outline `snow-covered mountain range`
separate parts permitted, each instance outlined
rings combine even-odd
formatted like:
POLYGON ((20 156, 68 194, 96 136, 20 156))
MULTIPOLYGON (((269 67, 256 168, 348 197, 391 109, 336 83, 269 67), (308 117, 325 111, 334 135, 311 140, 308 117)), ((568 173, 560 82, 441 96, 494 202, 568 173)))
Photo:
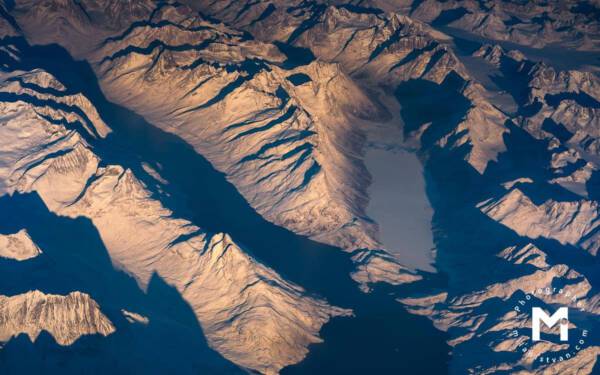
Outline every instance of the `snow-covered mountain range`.
POLYGON ((0 348, 0 373, 62 372, 67 373, 317 373, 590 374, 600 370, 600 305, 598 255, 600 248, 600 6, 588 1, 286 1, 17 0, 0 2, 0 348), (367 214, 373 177, 364 160, 372 124, 384 124, 402 133, 402 143, 387 145, 415 152, 421 164, 434 219, 425 224, 433 234, 436 273, 410 269, 382 240, 380 224, 367 214), (571 332, 586 332, 579 350, 556 340, 558 330, 544 329, 545 340, 531 343, 529 310, 512 307, 529 303, 549 309, 569 306, 571 332))

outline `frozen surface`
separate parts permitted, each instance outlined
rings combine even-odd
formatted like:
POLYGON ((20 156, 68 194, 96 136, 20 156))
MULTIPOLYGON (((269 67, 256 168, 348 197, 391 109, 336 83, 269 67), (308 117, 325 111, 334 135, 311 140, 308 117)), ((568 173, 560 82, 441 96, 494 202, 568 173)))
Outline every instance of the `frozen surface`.
POLYGON ((378 223, 381 241, 386 249, 398 257, 401 262, 409 267, 429 271, 435 271, 431 264, 433 260, 432 254, 433 242, 431 228, 431 219, 433 212, 426 195, 422 167, 415 154, 404 150, 389 150, 372 148, 367 151, 366 158, 366 165, 373 178, 373 182, 369 190, 370 202, 367 210, 369 215, 378 223))

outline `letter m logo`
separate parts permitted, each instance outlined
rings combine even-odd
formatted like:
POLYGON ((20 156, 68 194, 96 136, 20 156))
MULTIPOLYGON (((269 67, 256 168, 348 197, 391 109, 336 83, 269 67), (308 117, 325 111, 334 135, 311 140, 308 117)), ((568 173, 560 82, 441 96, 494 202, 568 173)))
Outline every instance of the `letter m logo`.
MULTIPOLYGON (((563 307, 559 308, 553 315, 549 316, 545 311, 538 307, 532 307, 532 341, 540 341, 540 323, 542 322, 549 328, 550 328, 557 324, 561 319, 568 320, 568 307, 563 307)), ((568 341, 568 322, 560 322, 560 341, 568 341)))

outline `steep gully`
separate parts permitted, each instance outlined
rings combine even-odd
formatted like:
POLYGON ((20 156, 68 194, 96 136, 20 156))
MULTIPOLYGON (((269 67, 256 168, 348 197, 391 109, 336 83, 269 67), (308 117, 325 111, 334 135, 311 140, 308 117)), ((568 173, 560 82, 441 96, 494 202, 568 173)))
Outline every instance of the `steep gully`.
MULTIPOLYGON (((73 60, 65 50, 56 45, 31 47, 21 38, 4 41, 16 45, 23 53, 20 69, 42 68, 54 75, 71 91, 83 93, 94 104, 102 118, 114 130, 104 139, 86 138, 105 164, 119 164, 133 171, 176 217, 186 218, 209 232, 226 232, 248 252, 290 280, 304 287, 308 292, 325 297, 331 304, 354 309, 355 317, 334 319, 323 328, 321 335, 325 342, 313 346, 307 358, 298 365, 284 369, 283 373, 308 373, 313 372, 362 373, 366 371, 382 373, 441 374, 447 372, 448 352, 444 334, 434 329, 427 319, 409 314, 394 299, 394 294, 423 289, 444 282, 426 277, 423 283, 412 285, 407 288, 380 287, 370 294, 361 293, 349 275, 354 267, 349 255, 338 249, 309 240, 268 222, 255 212, 231 184, 189 145, 176 136, 156 128, 134 113, 107 101, 100 89, 93 71, 86 63, 73 60), (142 162, 148 163, 156 169, 168 183, 160 184, 142 168, 142 162)), ((71 128, 77 124, 63 124, 71 128)))

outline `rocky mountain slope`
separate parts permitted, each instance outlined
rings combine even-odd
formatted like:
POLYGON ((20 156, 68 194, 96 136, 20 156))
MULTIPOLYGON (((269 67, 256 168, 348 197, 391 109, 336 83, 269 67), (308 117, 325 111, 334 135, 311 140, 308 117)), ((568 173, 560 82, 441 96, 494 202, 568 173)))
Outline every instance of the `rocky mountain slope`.
MULTIPOLYGON (((598 47, 598 7, 588 2, 377 1, 192 1, 188 2, 25 0, 0 3, 3 39, 0 48, 0 201, 20 220, 0 222, 0 269, 10 271, 11 282, 0 290, 6 302, 2 353, 18 353, 18 333, 35 337, 44 329, 73 352, 90 342, 130 372, 132 366, 110 350, 132 340, 140 346, 133 358, 145 358, 164 332, 174 332, 169 364, 183 363, 181 371, 237 372, 238 368, 268 374, 328 367, 317 360, 339 361, 340 331, 335 316, 374 325, 405 319, 389 302, 443 331, 452 351, 448 366, 451 374, 588 374, 598 371, 600 296, 598 286, 600 167, 600 85, 595 60, 585 61, 585 70, 565 69, 564 57, 552 64, 558 47, 593 57, 598 47), (377 224, 366 215, 371 177, 363 162, 368 122, 393 122, 399 110, 404 147, 416 153, 423 165, 431 206, 438 275, 412 271, 382 248, 377 224), (585 344, 557 342, 557 330, 543 330, 545 341, 531 342, 529 309, 535 305, 548 309, 569 306, 571 333, 585 338, 585 344), (61 252, 37 223, 52 219, 96 239, 97 250, 61 252), (22 300, 69 307, 74 294, 80 298, 73 316, 54 315, 36 325, 21 310, 22 300), (36 196, 42 203, 28 221, 24 213, 36 196), (228 185, 212 182, 214 172, 244 198, 227 195, 228 185), (221 196, 233 201, 213 210, 211 202, 221 196), (22 276, 18 267, 31 267, 42 276, 22 276), (385 306, 376 319, 365 306, 385 306), (105 281, 121 293, 106 293, 99 285, 105 281), (197 351, 196 362, 177 361, 197 351), (194 346, 176 345, 195 336, 194 346), (65 69, 59 59, 74 57, 65 69), (175 307, 164 310, 163 298, 175 307), (256 211, 269 225, 252 216, 256 211)), ((424 340, 432 353, 438 348, 432 337, 406 329, 405 340, 424 340)), ((426 367, 398 368, 379 359, 381 373, 426 371, 426 367)), ((386 353, 393 345, 384 331, 377 343, 359 342, 386 353)), ((363 372, 373 370, 376 361, 368 357, 363 372)), ((167 363, 155 369, 172 370, 167 363)))
MULTIPOLYGON (((372 226, 364 217, 365 196, 361 188, 369 178, 355 155, 363 137, 350 127, 352 116, 378 117, 378 109, 337 66, 317 62, 299 68, 274 45, 261 43, 247 38, 245 34, 207 21, 186 6, 165 4, 158 6, 143 19, 133 23, 118 34, 103 40, 96 36, 93 43, 102 45, 98 50, 88 53, 79 45, 70 47, 74 55, 83 54, 97 70, 100 82, 109 99, 134 110, 155 125, 181 136, 218 169, 225 173, 257 211, 270 220, 300 233, 349 249, 375 246, 372 226)), ((35 23, 39 18, 29 8, 19 19, 36 31, 29 32, 33 41, 43 43, 35 23)), ((73 24, 84 21, 74 15, 68 19, 73 24)), ((113 30, 100 29, 97 36, 113 30)), ((56 40, 64 38, 62 34, 54 33, 56 40)))
POLYGON ((449 1, 439 2, 431 0, 423 1, 386 1, 372 0, 360 3, 400 12, 438 27, 446 26, 459 29, 491 39, 499 41, 508 41, 522 45, 540 48, 552 45, 560 45, 579 50, 598 50, 598 10, 597 3, 593 1, 500 1, 496 2, 466 1, 449 1))
POLYGON ((400 300, 414 308, 414 312, 428 316, 441 328, 451 333, 454 357, 451 367, 453 373, 495 373, 593 373, 598 355, 597 340, 593 339, 584 350, 564 356, 571 346, 542 342, 529 346, 531 319, 528 311, 516 313, 511 309, 529 295, 539 304, 566 306, 583 312, 569 321, 582 330, 597 330, 598 301, 596 259, 598 239, 598 209, 592 177, 598 169, 597 153, 593 146, 597 136, 588 123, 594 116, 597 77, 593 74, 574 71, 558 71, 542 63, 534 63, 517 51, 506 51, 498 46, 483 46, 473 54, 497 69, 494 78, 499 87, 507 90, 517 104, 517 112, 505 112, 504 150, 483 172, 475 173, 463 164, 463 154, 443 143, 434 143, 425 150, 435 186, 440 189, 436 225, 443 236, 438 241, 438 261, 441 267, 452 271, 450 288, 440 294, 400 300), (469 184, 456 182, 456 176, 440 169, 441 157, 469 184), (562 106, 578 106, 578 115, 557 116, 555 110, 562 106), (456 222, 471 223, 468 230, 456 222), (456 250, 464 245, 471 249, 456 250))
POLYGON ((82 335, 97 334, 105 336, 112 334, 115 330, 111 322, 103 315, 95 301, 91 299, 89 295, 77 292, 73 292, 66 296, 47 295, 38 291, 32 291, 25 294, 8 297, 0 296, 0 341, 7 342, 11 337, 25 332, 34 342, 42 330, 48 331, 59 345, 70 345, 82 335))
MULTIPOLYGON (((519 293, 556 285, 569 268, 556 264, 549 275, 539 272, 525 278, 516 265, 492 274, 473 272, 473 268, 497 267, 497 256, 505 249, 518 249, 508 239, 518 240, 524 249, 533 246, 523 241, 543 238, 542 243, 552 248, 554 257, 573 265, 596 280, 597 272, 583 261, 582 249, 596 255, 598 240, 597 203, 589 196, 596 196, 594 178, 598 167, 595 120, 597 76, 588 72, 558 71, 545 63, 532 62, 520 51, 505 51, 501 46, 484 46, 471 52, 492 74, 493 84, 479 81, 481 74, 471 58, 461 58, 448 46, 447 37, 403 16, 390 16, 368 7, 350 9, 347 5, 286 7, 276 2, 269 14, 244 27, 251 32, 257 28, 270 31, 256 34, 269 40, 287 41, 309 49, 320 58, 339 63, 358 80, 374 81, 394 93, 400 103, 405 135, 417 144, 431 174, 433 188, 439 196, 434 202, 438 252, 438 267, 450 271, 450 288, 442 294, 424 298, 400 299, 404 303, 426 304, 413 311, 429 316, 454 338, 449 342, 455 347, 452 365, 453 372, 494 373, 518 369, 540 373, 562 371, 559 365, 537 365, 534 359, 547 357, 559 348, 540 346, 524 357, 505 362, 504 353, 516 348, 491 328, 500 317, 491 317, 492 322, 484 325, 482 318, 494 305, 482 302, 481 314, 474 310, 473 297, 462 294, 489 283, 478 298, 509 306, 519 293), (509 95, 516 108, 504 105, 498 94, 509 95), (379 24, 396 30, 377 37, 379 24), (458 327, 471 327, 472 333, 462 336, 458 327), (482 343, 493 351, 482 351, 476 343, 482 343), (468 224, 470 233, 454 221, 468 224), (299 24, 297 28, 284 28, 280 25, 299 24), (474 241, 483 241, 487 246, 474 245, 474 241), (372 42, 383 39, 383 46, 372 42), (499 225, 510 228, 513 232, 507 232, 499 225), (494 221, 482 219, 482 213, 494 221), (491 341, 480 341, 483 335, 491 341)), ((596 364, 597 346, 592 346, 568 361, 576 373, 590 373, 596 364)), ((202 10, 229 23, 239 23, 232 16, 237 10, 232 7, 220 9, 214 4, 207 4, 202 10)), ((589 304, 597 304, 597 291, 586 280, 589 304)), ((243 17, 253 18, 265 4, 249 6, 243 17)), ((423 10, 433 11, 438 4, 422 2, 423 10)), ((511 323, 504 326, 505 334, 518 325, 511 323)), ((531 45, 534 39, 519 41, 531 45)), ((544 42, 539 33, 534 40, 544 42)), ((380 7, 394 8, 388 2, 380 7)), ((569 279, 582 277, 570 274, 569 279)), ((421 20, 431 21, 422 14, 421 20)))
MULTIPOLYGON (((355 259, 375 260, 391 271, 385 280, 396 284, 416 280, 417 276, 390 257, 382 256, 376 227, 365 213, 369 178, 361 159, 365 135, 351 124, 362 118, 378 119, 386 116, 385 111, 337 65, 316 61, 296 50, 254 40, 242 32, 218 24, 194 12, 191 8, 178 4, 159 3, 145 17, 116 32, 84 18, 81 9, 73 7, 67 12, 61 8, 49 8, 53 18, 66 13, 72 28, 40 32, 45 26, 37 27, 39 6, 16 5, 13 14, 24 24, 23 33, 34 43, 48 43, 51 37, 57 42, 83 26, 74 26, 86 22, 86 35, 99 47, 89 52, 90 41, 80 45, 75 36, 65 45, 74 56, 81 56, 90 62, 108 99, 139 113, 152 124, 181 137, 227 177, 262 216, 297 233, 350 251, 367 249, 372 252, 369 257, 355 257, 355 259)), ((357 264, 363 271, 378 268, 372 264, 357 264)), ((368 276, 375 282, 386 274, 368 276)))
MULTIPOLYGON (((241 366, 271 373, 286 365, 302 360, 308 344, 321 341, 317 335, 320 327, 332 316, 347 314, 351 311, 330 307, 323 301, 306 296, 303 289, 284 280, 275 272, 259 263, 246 253, 225 233, 210 234, 184 220, 177 218, 153 198, 152 194, 131 170, 118 165, 107 164, 98 156, 86 138, 102 141, 111 130, 99 119, 88 100, 80 94, 67 95, 54 78, 41 71, 25 72, 13 71, 5 75, 2 82, 3 112, 2 128, 4 172, 2 182, 6 194, 23 194, 36 192, 51 212, 70 218, 88 217, 98 231, 114 265, 134 277, 140 288, 147 289, 152 278, 158 275, 180 291, 201 324, 210 346, 241 366), (77 132, 77 124, 84 133, 77 132)), ((21 329, 34 336, 32 329, 47 329, 62 344, 72 343, 79 333, 94 333, 91 328, 86 330, 74 322, 56 330, 53 326, 42 322, 40 327, 6 328, 11 332, 21 329)), ((20 239, 22 246, 35 246, 22 230, 16 235, 3 237, 11 244, 20 239)), ((18 303, 7 302, 7 317, 18 303)), ((106 323, 101 323, 97 332, 108 334, 106 323)), ((5 248, 2 252, 16 252, 15 245, 5 248)))
POLYGON ((33 242, 25 229, 23 229, 14 234, 4 235, 0 235, 0 256, 5 258, 12 259, 19 261, 22 261, 34 258, 42 253, 38 246, 33 242))

